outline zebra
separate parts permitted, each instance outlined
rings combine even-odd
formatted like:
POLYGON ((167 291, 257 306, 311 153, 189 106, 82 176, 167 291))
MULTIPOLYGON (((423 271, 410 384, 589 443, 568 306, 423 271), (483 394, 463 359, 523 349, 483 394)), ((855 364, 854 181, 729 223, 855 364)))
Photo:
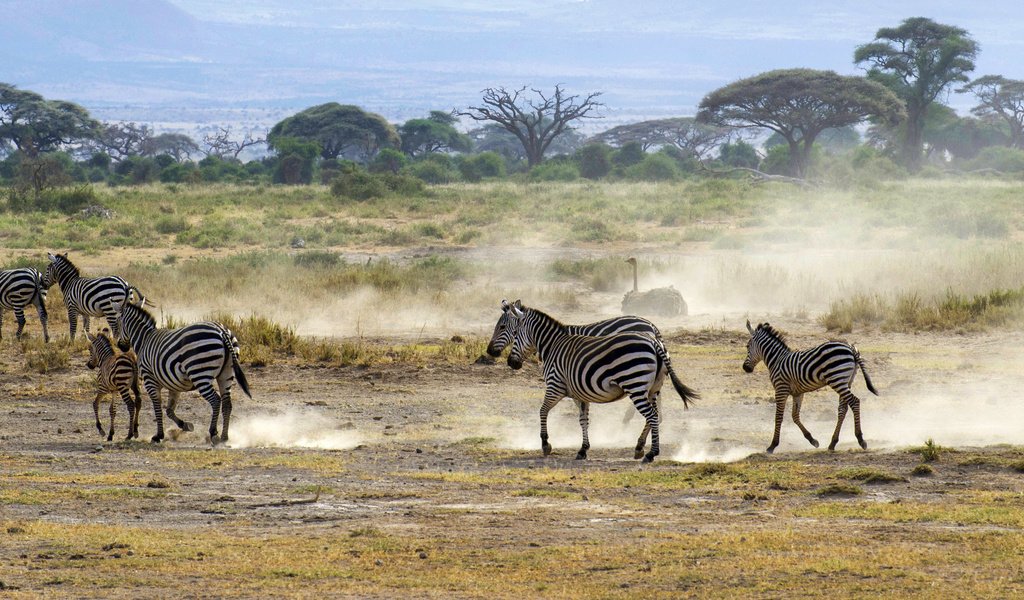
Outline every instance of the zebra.
POLYGON ((90 345, 90 357, 87 363, 88 368, 97 370, 97 393, 93 403, 96 426, 101 435, 107 435, 107 441, 113 440, 116 411, 116 398, 112 397, 109 410, 110 420, 109 433, 104 432, 99 416, 99 402, 104 395, 111 394, 120 396, 129 411, 129 426, 126 441, 138 437, 138 421, 142 406, 138 380, 137 361, 133 351, 115 354, 111 341, 105 328, 95 336, 85 333, 90 345), (129 393, 134 393, 134 401, 129 393))
MULTIPOLYGON (((660 344, 667 350, 660 330, 650 321, 642 317, 630 315, 623 315, 588 324, 577 325, 565 324, 568 333, 573 335, 594 336, 603 336, 621 333, 647 333, 655 337, 660 344)), ((502 314, 496 323, 486 351, 492 357, 499 357, 511 340, 511 336, 508 326, 508 316, 509 308, 514 305, 521 311, 524 307, 519 299, 511 303, 503 300, 502 305, 502 314)), ((622 420, 623 424, 628 423, 637 412, 628 406, 622 420)), ((660 409, 660 391, 655 394, 654 400, 656 409, 660 409)))
POLYGON ((848 409, 853 411, 856 437, 862 449, 868 448, 861 430, 860 399, 852 393, 850 387, 859 366, 867 387, 872 394, 878 395, 865 368, 864 362, 855 346, 841 341, 830 341, 810 349, 795 352, 788 347, 785 337, 768 323, 759 324, 755 330, 747 320, 746 325, 751 337, 747 345, 747 355, 742 365, 744 371, 750 374, 762 359, 767 366, 774 389, 776 406, 774 436, 766 452, 770 454, 778 446, 787 397, 793 395, 792 419, 813 447, 819 447, 819 443, 800 421, 800 412, 803 395, 828 385, 840 395, 837 423, 829 447, 833 452, 838 442, 841 428, 848 409))
POLYGON ((163 388, 168 389, 167 415, 181 430, 192 431, 194 425, 177 417, 175 411, 178 396, 184 391, 197 390, 211 406, 210 439, 213 444, 227 441, 232 404, 230 391, 236 377, 243 392, 252 399, 246 377, 239 363, 239 344, 232 332, 220 323, 205 321, 174 329, 157 329, 154 317, 142 307, 134 304, 126 298, 114 307, 119 334, 118 344, 121 349, 133 348, 138 358, 139 372, 154 409, 158 429, 151 441, 158 442, 164 438, 163 415, 161 410, 160 393, 163 388), (223 413, 223 430, 221 436, 217 435, 218 416, 223 413), (220 393, 213 388, 215 380, 220 393))
POLYGON ((24 309, 30 304, 35 305, 43 330, 45 342, 49 342, 47 323, 48 318, 45 304, 47 291, 42 273, 35 268, 27 267, 0 271, 0 339, 2 339, 2 315, 4 308, 13 310, 18 326, 16 334, 16 338, 20 340, 26 323, 24 309))
POLYGON ((43 280, 43 285, 48 288, 57 282, 63 295, 68 315, 71 340, 75 338, 79 313, 83 316, 84 328, 88 332, 90 324, 90 317, 104 317, 114 335, 118 335, 114 307, 134 293, 144 307, 146 300, 138 289, 130 285, 122 278, 115 276, 92 278, 82 277, 79 270, 68 258, 67 253, 61 254, 48 253, 49 262, 43 280))
POLYGON ((511 349, 507 363, 514 369, 521 369, 524 352, 536 349, 542 363, 546 389, 540 412, 542 450, 545 456, 551 453, 547 429, 548 412, 564 397, 570 397, 579 405, 582 444, 575 459, 586 459, 589 448, 589 402, 608 403, 627 395, 647 422, 636 448, 635 457, 650 463, 660 453, 659 434, 660 415, 653 400, 668 375, 686 407, 699 397, 696 391, 683 384, 674 371, 664 348, 651 333, 631 332, 599 337, 574 335, 560 322, 539 310, 514 306, 509 307, 507 325, 511 334, 511 349), (648 431, 651 436, 651 447, 646 455, 642 454, 648 431))

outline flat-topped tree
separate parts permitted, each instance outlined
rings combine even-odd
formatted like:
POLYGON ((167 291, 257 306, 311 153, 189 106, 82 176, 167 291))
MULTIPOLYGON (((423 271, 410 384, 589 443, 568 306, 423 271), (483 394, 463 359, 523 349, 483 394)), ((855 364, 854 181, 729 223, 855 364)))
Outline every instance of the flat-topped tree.
POLYGON ((1010 134, 1009 146, 1024 150, 1024 81, 1009 79, 999 75, 987 75, 972 81, 957 91, 973 93, 978 100, 979 104, 971 109, 972 113, 983 118, 988 117, 997 118, 1008 126, 1010 134))
POLYGON ((482 104, 457 113, 477 121, 489 121, 497 124, 515 136, 523 146, 528 164, 531 168, 539 164, 553 140, 565 131, 573 121, 585 118, 601 118, 591 113, 604 105, 596 100, 602 92, 594 92, 585 96, 568 94, 557 84, 553 94, 549 95, 538 89, 531 89, 536 99, 527 98, 525 86, 514 91, 502 87, 483 89, 482 104))
POLYGON ((700 103, 697 119, 701 122, 737 128, 764 128, 775 132, 788 143, 791 175, 803 178, 813 144, 822 131, 858 123, 872 116, 894 123, 905 116, 903 105, 898 97, 881 84, 861 77, 839 75, 835 72, 806 69, 786 69, 771 71, 740 80, 711 92, 700 103))

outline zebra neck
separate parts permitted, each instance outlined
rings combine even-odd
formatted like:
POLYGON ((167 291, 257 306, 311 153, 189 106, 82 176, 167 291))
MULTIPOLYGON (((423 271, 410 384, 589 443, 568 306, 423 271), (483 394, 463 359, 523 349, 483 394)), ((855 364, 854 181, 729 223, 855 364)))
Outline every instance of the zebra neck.
POLYGON ((80 274, 73 268, 64 267, 56 270, 56 278, 62 289, 62 290, 70 283, 80 278, 80 274))
POLYGON ((545 360, 547 351, 554 341, 569 334, 568 327, 551 317, 539 311, 534 311, 534 318, 532 320, 533 326, 531 331, 534 344, 537 348, 538 356, 542 362, 545 360))
POLYGON ((767 367, 771 370, 778 364, 793 352, 781 341, 769 338, 764 341, 763 348, 763 358, 767 367))
POLYGON ((114 353, 112 347, 108 345, 102 345, 96 350, 98 361, 101 364, 114 356, 114 353))

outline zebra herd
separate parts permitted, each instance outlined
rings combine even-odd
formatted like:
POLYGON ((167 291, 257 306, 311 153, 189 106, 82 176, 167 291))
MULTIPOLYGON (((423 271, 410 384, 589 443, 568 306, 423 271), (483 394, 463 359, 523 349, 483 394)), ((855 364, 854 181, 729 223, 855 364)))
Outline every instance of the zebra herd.
MULTIPOLYGON (((246 396, 251 397, 248 382, 239 362, 239 343, 233 333, 221 323, 206 321, 174 329, 158 329, 154 318, 145 308, 147 301, 138 289, 116 276, 86 278, 65 254, 50 254, 45 274, 29 267, 0 272, 0 335, 3 309, 14 310, 18 324, 17 337, 21 339, 25 323, 24 310, 30 304, 36 307, 48 343, 46 293, 53 283, 60 287, 67 309, 71 340, 75 339, 78 315, 82 315, 90 348, 89 368, 97 369, 97 394, 93 404, 97 428, 109 440, 113 439, 116 400, 110 402, 110 429, 105 432, 99 417, 99 400, 108 393, 120 397, 129 410, 128 439, 137 438, 141 407, 140 380, 152 403, 157 429, 152 442, 164 440, 164 414, 183 430, 192 431, 193 425, 174 414, 180 393, 194 389, 211 405, 210 440, 216 444, 227 440, 232 410, 231 390, 236 380, 246 396), (88 332, 90 317, 105 319, 114 338, 102 331, 94 336, 88 332), (161 406, 161 390, 167 389, 167 406, 161 406), (114 351, 114 339, 121 352, 114 351)), ((585 325, 567 325, 537 309, 505 300, 486 351, 497 358, 509 345, 508 366, 521 369, 525 355, 535 350, 542 365, 545 392, 540 411, 541 448, 545 456, 551 453, 547 424, 548 414, 563 398, 570 397, 578 407, 583 442, 575 458, 586 459, 589 448, 589 404, 608 403, 627 397, 645 420, 633 457, 650 463, 660 453, 661 389, 667 378, 686 406, 700 395, 678 377, 658 327, 643 317, 623 316, 585 325), (651 448, 644 453, 649 435, 651 448)), ((750 336, 743 368, 749 374, 760 361, 766 364, 775 393, 776 408, 774 434, 768 453, 777 448, 787 399, 793 397, 792 419, 815 448, 820 444, 799 420, 803 394, 828 386, 840 395, 838 418, 829 448, 834 451, 846 413, 852 409, 856 437, 862 449, 867 447, 861 428, 860 401, 849 388, 859 368, 870 392, 877 394, 856 347, 834 340, 802 352, 790 349, 783 335, 766 322, 754 327, 747 321, 750 336)))
MULTIPOLYGON (((498 357, 506 346, 512 345, 507 361, 512 369, 522 368, 524 354, 535 350, 542 365, 545 391, 540 413, 542 451, 546 456, 551 450, 547 428, 548 412, 565 397, 573 398, 578 407, 583 443, 575 458, 584 459, 590 446, 588 434, 589 404, 613 402, 627 395, 646 422, 636 447, 634 458, 650 462, 659 454, 660 390, 667 375, 686 406, 700 396, 680 380, 675 372, 659 330, 653 323, 637 316, 624 316, 586 325, 567 325, 539 310, 503 300, 501 313, 486 352, 498 357), (648 432, 651 437, 651 450, 643 454, 648 432)), ((799 417, 803 394, 829 386, 840 395, 838 419, 829 450, 835 450, 844 418, 849 409, 853 410, 856 436, 861 447, 866 449, 860 422, 860 401, 849 389, 858 368, 862 372, 869 391, 877 395, 858 350, 847 342, 831 341, 811 349, 800 351, 791 350, 782 335, 768 323, 759 324, 755 330, 747 321, 750 336, 743 368, 749 374, 760 361, 765 362, 775 390, 776 410, 774 437, 766 452, 771 454, 779 444, 780 430, 787 398, 792 395, 794 399, 792 418, 814 448, 819 444, 801 422, 799 417)))
MULTIPOLYGON (((99 402, 104 394, 117 394, 125 403, 129 412, 128 439, 138 438, 138 418, 142 408, 138 385, 140 379, 151 400, 157 425, 152 441, 157 443, 165 437, 160 391, 168 389, 167 416, 181 429, 192 431, 193 426, 175 415, 176 400, 183 391, 197 390, 211 406, 210 439, 216 444, 227 440, 232 407, 231 390, 236 378, 244 393, 251 397, 246 377, 240 366, 238 341, 228 328, 217 322, 202 322, 175 329, 158 329, 154 317, 145 310, 146 299, 138 289, 116 276, 84 278, 66 254, 50 254, 45 274, 29 267, 0 272, 0 324, 4 307, 13 310, 19 323, 17 338, 21 337, 25 321, 23 309, 30 304, 36 305, 47 341, 45 298, 47 290, 54 284, 59 285, 67 309, 71 340, 75 339, 78 316, 82 316, 90 347, 89 367, 97 369, 97 396, 93 403, 97 429, 104 433, 99 417, 99 402), (89 334, 90 317, 104 317, 122 354, 115 353, 111 338, 101 331, 96 337, 89 334), (218 419, 222 419, 223 427, 218 435, 218 419)), ((112 399, 110 409, 111 420, 107 440, 112 439, 116 409, 112 399)))

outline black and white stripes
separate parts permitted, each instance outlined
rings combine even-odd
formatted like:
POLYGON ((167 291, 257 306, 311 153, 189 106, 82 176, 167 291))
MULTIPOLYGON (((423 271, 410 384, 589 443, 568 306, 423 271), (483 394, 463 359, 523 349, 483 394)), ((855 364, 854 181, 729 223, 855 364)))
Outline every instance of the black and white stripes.
POLYGON ((168 389, 167 416, 183 429, 190 432, 192 425, 175 416, 176 401, 181 392, 196 389, 211 406, 210 439, 214 444, 227 440, 232 407, 231 388, 236 377, 241 388, 250 397, 247 380, 240 366, 238 341, 229 329, 216 322, 202 322, 175 329, 157 329, 154 318, 143 308, 126 301, 114 307, 119 334, 118 345, 124 350, 128 344, 137 353, 140 376, 152 402, 157 422, 157 432, 151 440, 159 441, 164 438, 163 417, 160 401, 160 390, 168 389), (218 417, 223 413, 223 433, 218 437, 218 417))
POLYGON ((137 363, 134 353, 128 352, 119 354, 115 353, 110 339, 105 332, 92 336, 86 331, 86 336, 90 343, 90 357, 86 365, 91 369, 97 369, 97 393, 93 403, 96 426, 101 435, 106 435, 108 441, 113 440, 117 398, 121 398, 129 411, 129 425, 126 440, 138 437, 138 420, 141 407, 141 398, 138 382, 137 363), (102 397, 108 394, 112 394, 109 410, 110 422, 108 434, 104 432, 99 416, 99 403, 102 397))
POLYGON ((788 395, 793 395, 792 418, 807 439, 814 447, 818 447, 818 442, 800 421, 800 412, 803 395, 828 385, 840 395, 837 424, 828 449, 835 450, 847 409, 853 409, 856 437, 862 449, 867 447, 862 434, 860 418, 860 400, 852 392, 850 388, 858 367, 863 374, 868 390, 877 395, 858 351, 853 345, 839 341, 831 341, 807 350, 795 351, 789 348, 784 337, 768 323, 759 324, 755 330, 748 321, 746 325, 751 336, 747 346, 747 356, 742 365, 744 370, 750 374, 758 362, 765 361, 775 392, 776 409, 774 434, 771 444, 766 451, 771 454, 779 443, 781 425, 788 395))
POLYGON ((580 422, 583 435, 583 443, 577 455, 578 459, 586 458, 590 445, 588 435, 589 403, 608 403, 628 395, 636 408, 647 421, 647 426, 638 443, 638 455, 649 429, 651 436, 651 450, 642 458, 649 463, 660 453, 659 434, 659 413, 653 400, 668 375, 685 404, 699 396, 679 380, 661 343, 651 333, 625 333, 599 337, 572 335, 566 326, 541 311, 525 307, 509 306, 507 324, 511 337, 511 349, 508 362, 513 369, 521 368, 524 353, 536 349, 542 365, 546 389, 540 412, 542 450, 546 456, 552 449, 548 441, 547 418, 549 412, 563 397, 570 397, 580 405, 580 422))
POLYGON ((31 304, 35 306, 43 329, 44 339, 47 343, 49 339, 47 324, 47 314, 45 303, 47 287, 43 282, 43 275, 35 268, 19 268, 0 271, 0 339, 2 339, 2 314, 5 309, 13 310, 18 325, 16 337, 21 338, 26 321, 24 314, 24 309, 31 304))
POLYGON ((91 278, 82 277, 78 268, 68 259, 67 253, 57 254, 49 253, 49 261, 43 282, 47 288, 55 283, 59 285, 67 309, 71 339, 75 338, 77 327, 77 318, 80 313, 83 317, 85 330, 89 331, 90 317, 104 317, 116 337, 118 331, 115 320, 115 307, 134 294, 143 306, 146 300, 135 287, 129 285, 124 279, 114 276, 91 278))

